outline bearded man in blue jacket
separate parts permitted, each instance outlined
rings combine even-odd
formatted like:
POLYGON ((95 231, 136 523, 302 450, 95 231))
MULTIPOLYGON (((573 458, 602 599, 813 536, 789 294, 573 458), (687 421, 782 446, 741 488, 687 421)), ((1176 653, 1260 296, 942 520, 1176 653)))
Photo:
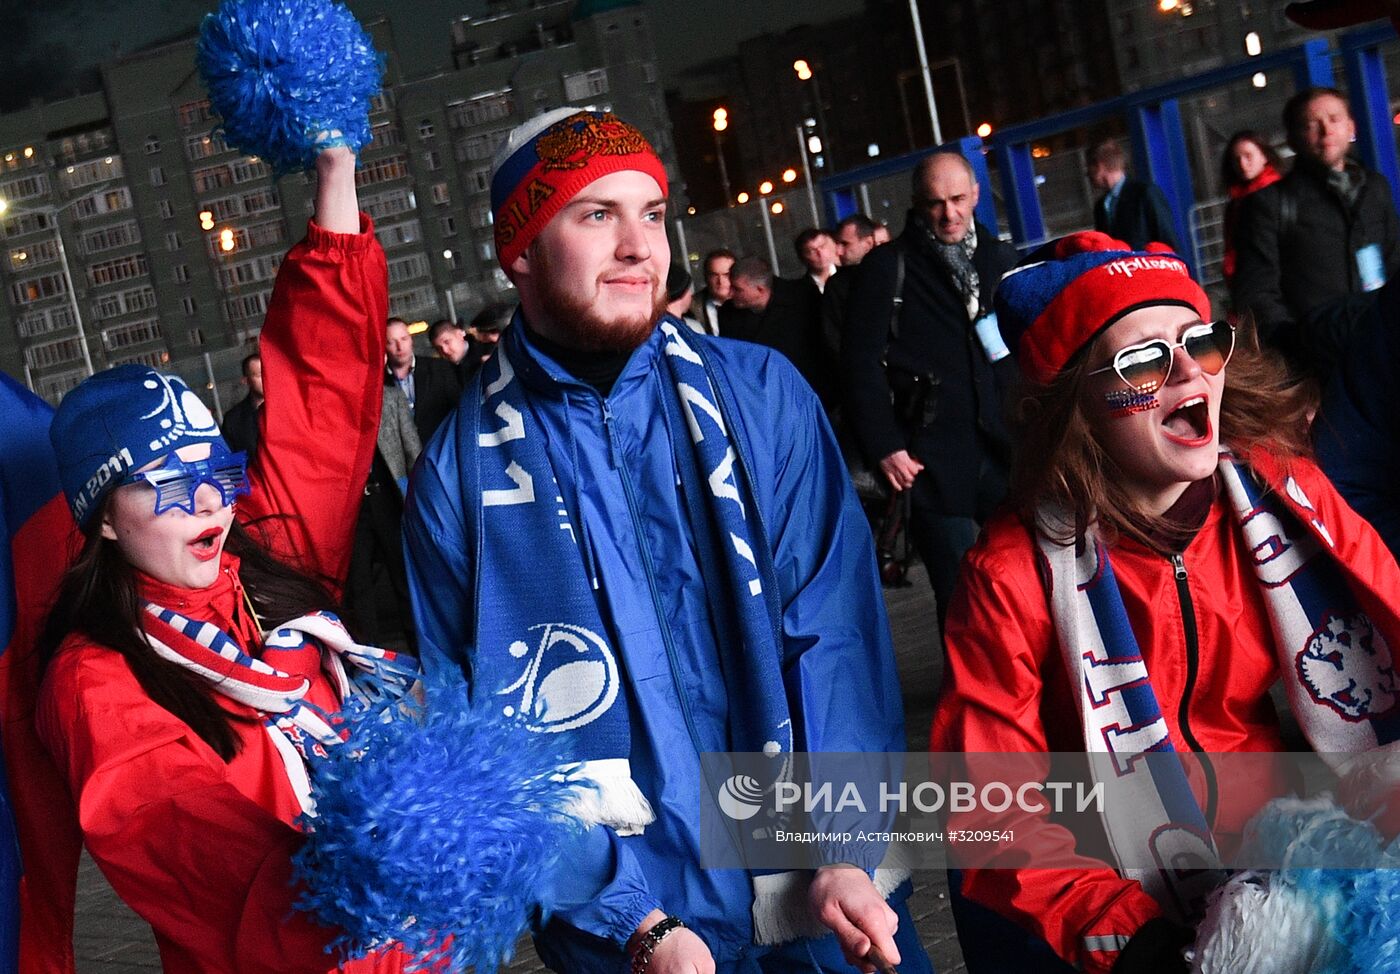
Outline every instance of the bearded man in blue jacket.
POLYGON ((877 868, 881 850, 842 849, 814 871, 777 873, 701 868, 701 803, 715 800, 702 781, 701 753, 894 752, 904 748, 901 699, 871 539, 819 401, 786 358, 761 346, 696 335, 665 312, 667 179, 663 165, 640 132, 611 114, 562 109, 517 127, 496 155, 492 188, 497 257, 521 295, 517 319, 420 461, 411 490, 405 536, 424 665, 461 669, 478 700, 543 735, 595 785, 573 811, 606 835, 609 882, 591 903, 554 914, 535 940, 543 961, 557 971, 657 974, 871 969, 876 953, 908 972, 931 971, 906 907, 907 873, 877 868))

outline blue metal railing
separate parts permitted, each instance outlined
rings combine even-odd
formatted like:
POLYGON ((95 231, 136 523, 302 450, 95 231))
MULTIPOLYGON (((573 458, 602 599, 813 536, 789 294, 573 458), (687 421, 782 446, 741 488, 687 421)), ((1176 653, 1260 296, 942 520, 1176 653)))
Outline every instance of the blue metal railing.
POLYGON ((999 173, 1006 223, 1016 244, 1026 249, 1047 238, 1032 151, 1035 141, 1117 117, 1127 120, 1136 172, 1161 187, 1171 208, 1178 238, 1188 252, 1181 254, 1196 271, 1201 263, 1189 222, 1196 199, 1178 100, 1248 78, 1259 72, 1290 70, 1298 87, 1334 85, 1333 57, 1341 57, 1358 134, 1357 147, 1360 161, 1386 176, 1396 202, 1400 206, 1400 156, 1397 151, 1381 46, 1397 36, 1387 22, 1342 34, 1335 49, 1326 39, 1318 39, 1040 119, 1002 129, 985 142, 974 136, 885 160, 822 180, 820 185, 828 216, 834 222, 857 210, 860 185, 911 170, 918 160, 935 151, 958 151, 968 158, 982 188, 976 215, 985 225, 998 226, 994 197, 984 149, 990 149, 999 173))

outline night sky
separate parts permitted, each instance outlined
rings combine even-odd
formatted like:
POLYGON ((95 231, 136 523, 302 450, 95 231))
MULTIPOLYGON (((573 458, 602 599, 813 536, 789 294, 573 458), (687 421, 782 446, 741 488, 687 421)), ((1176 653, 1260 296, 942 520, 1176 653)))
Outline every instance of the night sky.
MULTIPOLYGON (((207 0, 0 0, 0 111, 24 107, 32 97, 57 97, 91 85, 92 67, 99 62, 190 31, 215 4, 207 0)), ((734 52, 739 41, 761 33, 780 31, 799 22, 818 22, 862 9, 862 0, 645 0, 651 16, 660 61, 668 81, 676 71, 695 63, 734 52)), ((470 0, 350 0, 349 6, 361 19, 389 15, 401 53, 421 52, 422 62, 404 65, 407 74, 429 73, 450 63, 446 27, 455 16, 485 7, 470 0)))

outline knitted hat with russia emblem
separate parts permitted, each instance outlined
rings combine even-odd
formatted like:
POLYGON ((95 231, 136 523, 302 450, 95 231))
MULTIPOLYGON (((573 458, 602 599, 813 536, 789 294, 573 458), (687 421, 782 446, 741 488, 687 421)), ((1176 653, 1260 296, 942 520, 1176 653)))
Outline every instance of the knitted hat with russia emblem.
POLYGON ((544 114, 513 129, 494 157, 491 195, 497 260, 506 271, 535 237, 565 205, 585 187, 606 174, 633 169, 654 177, 664 197, 668 192, 668 180, 662 162, 641 132, 613 114, 572 108, 561 108, 544 114))
POLYGON ((1069 235, 1044 245, 1003 277, 996 292, 995 304, 1000 327, 1007 344, 1019 348, 1019 362, 1026 377, 1041 384, 1051 382, 1080 350, 1117 320, 1139 308, 1156 305, 1178 305, 1195 310, 1202 320, 1210 319, 1210 302, 1202 288, 1191 277, 1187 264, 1164 245, 1152 243, 1143 251, 1135 251, 1127 244, 1101 232, 1091 231, 1069 235))

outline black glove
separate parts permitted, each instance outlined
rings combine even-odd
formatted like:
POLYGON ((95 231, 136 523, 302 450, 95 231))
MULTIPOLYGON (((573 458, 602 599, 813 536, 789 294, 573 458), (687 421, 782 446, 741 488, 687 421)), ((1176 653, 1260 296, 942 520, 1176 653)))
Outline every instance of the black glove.
POLYGON ((1181 951, 1194 941, 1194 932, 1189 928, 1162 917, 1157 917, 1144 924, 1131 938, 1120 954, 1112 969, 1112 974, 1188 974, 1190 968, 1181 951))

